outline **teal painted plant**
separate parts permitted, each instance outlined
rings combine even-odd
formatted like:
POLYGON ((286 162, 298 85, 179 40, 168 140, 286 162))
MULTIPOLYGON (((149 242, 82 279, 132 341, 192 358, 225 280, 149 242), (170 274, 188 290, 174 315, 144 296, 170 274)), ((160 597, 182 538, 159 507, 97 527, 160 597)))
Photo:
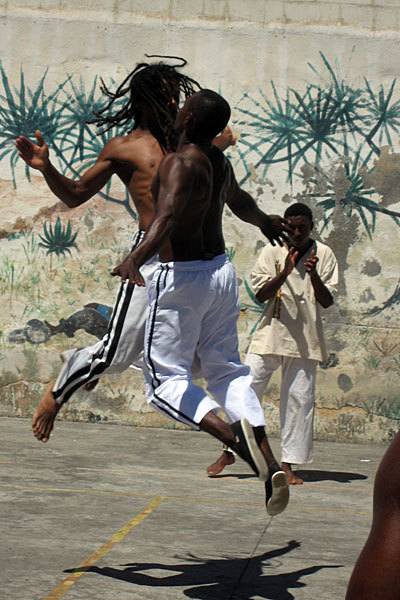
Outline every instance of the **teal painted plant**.
MULTIPOLYGON (((240 183, 251 182, 255 173, 264 178, 272 166, 278 163, 286 170, 288 183, 293 186, 295 178, 303 178, 301 168, 305 165, 312 168, 314 175, 311 181, 318 189, 318 193, 309 195, 310 199, 323 196, 316 204, 324 209, 325 227, 329 222, 337 197, 333 182, 327 180, 324 169, 331 161, 341 161, 346 172, 347 192, 339 199, 348 216, 357 211, 369 237, 373 233, 377 214, 389 215, 400 226, 400 213, 386 208, 370 197, 377 192, 373 187, 366 187, 360 173, 362 168, 370 175, 374 170, 373 160, 379 157, 382 144, 388 145, 393 149, 393 138, 400 135, 400 100, 396 100, 394 94, 397 80, 393 80, 388 90, 381 84, 376 92, 368 80, 364 78, 364 87, 356 88, 346 83, 327 61, 324 55, 320 54, 330 82, 325 86, 308 84, 304 92, 288 88, 283 99, 279 97, 275 84, 271 82, 273 97, 271 101, 260 88, 258 98, 244 93, 235 109, 239 115, 236 124, 241 131, 236 164, 242 166, 244 173, 240 183), (326 184, 324 193, 320 194, 321 182, 326 184)), ((324 79, 313 66, 309 65, 319 78, 324 79)))
MULTIPOLYGON (((60 102, 65 108, 64 113, 70 127, 65 129, 60 137, 59 146, 55 148, 63 173, 71 173, 77 178, 81 176, 82 172, 95 163, 99 154, 107 143, 113 138, 126 132, 122 127, 113 127, 105 132, 97 132, 94 126, 89 123, 94 117, 105 105, 105 98, 96 96, 97 78, 96 76, 87 91, 84 82, 80 77, 78 85, 70 77, 68 88, 63 88, 61 96, 67 99, 60 102)), ((136 213, 134 209, 127 188, 125 190, 123 199, 117 198, 111 195, 111 178, 103 190, 99 192, 100 196, 111 202, 124 206, 131 217, 136 221, 136 213)), ((125 99, 119 99, 114 104, 113 110, 117 111, 121 109, 125 99)), ((116 82, 111 81, 112 85, 116 82)))
POLYGON ((360 157, 361 152, 359 147, 354 154, 348 149, 347 154, 347 160, 341 161, 341 169, 337 170, 333 178, 316 168, 310 182, 316 191, 308 194, 309 198, 315 198, 315 206, 323 208, 324 214, 324 222, 321 230, 321 234, 330 222, 335 208, 338 204, 342 208, 348 220, 355 211, 359 216, 368 235, 371 240, 375 227, 377 214, 381 213, 390 216, 396 224, 400 225, 400 213, 391 210, 383 206, 371 197, 376 193, 374 188, 365 186, 363 174, 367 166, 367 160, 360 157), (338 179, 342 179, 342 184, 338 184, 338 179), (340 170, 343 174, 340 178, 340 170))
POLYGON ((42 241, 37 244, 46 250, 46 255, 52 254, 65 256, 67 254, 71 255, 71 249, 74 248, 79 249, 75 241, 77 236, 77 232, 73 233, 72 231, 71 224, 69 220, 67 226, 62 225, 59 217, 58 216, 54 226, 49 222, 48 227, 45 221, 43 227, 44 234, 39 236, 42 241))
MULTIPOLYGON (((57 104, 56 99, 60 91, 67 83, 68 79, 56 88, 52 94, 46 95, 44 88, 45 79, 47 74, 47 69, 34 89, 26 85, 22 68, 20 74, 19 87, 11 87, 1 61, 0 62, 0 71, 4 94, 0 94, 0 160, 8 157, 12 175, 14 187, 16 187, 16 177, 15 168, 18 158, 18 152, 15 146, 15 142, 18 136, 23 135, 30 139, 35 139, 35 129, 40 129, 46 140, 50 141, 63 134, 65 129, 69 127, 68 120, 65 115, 65 103, 57 104)), ((26 165, 26 175, 29 180, 29 169, 26 165)))
POLYGON ((257 314, 259 317, 253 326, 249 334, 252 335, 256 329, 261 317, 264 310, 265 304, 258 301, 255 295, 247 281, 245 279, 244 284, 247 294, 250 299, 251 303, 250 304, 246 303, 240 303, 240 310, 248 310, 257 314))
MULTIPOLYGON (((82 78, 77 85, 70 74, 50 95, 45 90, 46 70, 34 89, 27 86, 22 68, 18 86, 11 86, 3 66, 0 60, 0 71, 3 94, 0 94, 0 160, 8 157, 14 186, 17 187, 16 166, 19 158, 15 143, 18 136, 22 135, 35 142, 35 131, 39 129, 54 155, 61 172, 78 179, 82 171, 94 164, 101 150, 112 137, 126 133, 123 129, 115 127, 104 133, 97 134, 94 127, 87 123, 94 118, 94 114, 104 106, 105 99, 96 97, 97 76, 87 90, 82 78)), ((124 206, 131 217, 136 220, 136 214, 126 189, 123 199, 114 197, 110 193, 111 179, 104 191, 99 192, 100 196, 111 202, 124 206)), ((119 111, 122 100, 114 104, 114 110, 119 111)), ((26 178, 30 178, 29 166, 25 166, 26 178)))

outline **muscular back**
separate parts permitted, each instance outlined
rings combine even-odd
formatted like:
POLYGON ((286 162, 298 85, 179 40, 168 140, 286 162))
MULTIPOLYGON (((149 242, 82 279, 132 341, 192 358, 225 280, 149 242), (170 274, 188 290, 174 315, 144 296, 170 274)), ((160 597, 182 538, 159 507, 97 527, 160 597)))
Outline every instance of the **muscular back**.
POLYGON ((213 173, 213 182, 211 200, 207 211, 204 218, 202 230, 203 239, 206 256, 214 256, 221 254, 225 251, 225 245, 222 227, 222 219, 224 206, 227 200, 232 184, 232 170, 230 164, 221 151, 214 146, 207 154, 211 164, 213 173))
POLYGON ((204 149, 190 143, 179 151, 166 157, 161 163, 159 173, 153 184, 153 192, 155 199, 155 221, 160 222, 164 219, 172 225, 169 239, 159 251, 161 261, 176 260, 180 261, 208 259, 224 252, 224 241, 222 233, 222 214, 228 188, 230 184, 230 172, 226 159, 218 148, 212 147, 204 149))

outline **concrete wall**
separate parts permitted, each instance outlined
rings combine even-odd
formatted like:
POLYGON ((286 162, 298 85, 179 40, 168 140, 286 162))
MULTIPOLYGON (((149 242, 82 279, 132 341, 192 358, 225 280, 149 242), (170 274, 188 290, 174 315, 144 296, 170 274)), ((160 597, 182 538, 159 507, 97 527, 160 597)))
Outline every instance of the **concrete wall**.
MULTIPOLYGON (((36 126, 41 128, 52 148, 53 162, 71 176, 82 163, 89 165, 103 143, 82 127, 92 108, 91 91, 99 98, 98 77, 117 82, 147 53, 184 56, 188 61, 186 72, 207 86, 221 91, 233 108, 232 125, 240 140, 229 153, 239 180, 267 212, 282 212, 291 201, 308 202, 316 217, 315 236, 334 248, 342 271, 337 303, 325 313, 330 361, 319 369, 315 435, 326 439, 387 441, 399 427, 400 338, 398 324, 399 286, 400 164, 399 144, 400 110, 399 64, 400 10, 397 0, 305 0, 287 1, 271 0, 135 1, 93 2, 16 0, 12 3, 0 2, 1 57, 0 100, 0 300, 0 414, 30 416, 49 380, 57 376, 60 351, 96 342, 106 324, 107 308, 113 305, 118 285, 108 273, 127 251, 136 216, 119 183, 78 209, 68 210, 51 195, 41 177, 27 172, 17 159, 12 141, 20 133, 33 137, 36 126), (69 224, 77 246, 57 255, 39 244, 58 218, 65 232, 69 224)), ((166 426, 174 425, 147 408, 139 375, 131 371, 120 377, 106 377, 91 395, 81 391, 65 407, 66 418, 166 426)), ((241 348, 244 353, 260 310, 248 287, 249 274, 263 241, 256 231, 241 224, 227 211, 225 222, 226 244, 239 275, 242 307, 239 329, 241 348)), ((278 431, 279 376, 274 377, 265 401, 271 431, 278 431)))

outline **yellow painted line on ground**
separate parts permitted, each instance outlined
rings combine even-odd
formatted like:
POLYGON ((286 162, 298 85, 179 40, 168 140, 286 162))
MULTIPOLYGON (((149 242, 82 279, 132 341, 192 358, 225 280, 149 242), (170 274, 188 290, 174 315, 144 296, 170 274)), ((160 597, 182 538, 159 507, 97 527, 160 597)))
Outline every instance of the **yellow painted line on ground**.
MULTIPOLYGON (((373 489, 372 487, 367 489, 357 488, 352 487, 348 486, 346 487, 326 485, 318 485, 306 483, 305 482, 304 486, 308 488, 324 489, 331 490, 337 490, 343 492, 347 491, 365 493, 369 494, 373 493, 373 489)), ((298 487, 300 486, 295 486, 298 487)))
POLYGON ((67 577, 47 596, 46 596, 44 600, 57 600, 62 597, 81 576, 84 575, 88 567, 92 566, 102 558, 118 543, 135 527, 141 523, 164 499, 163 497, 157 497, 144 509, 129 522, 125 525, 97 550, 77 567, 78 570, 67 577))
POLYGON ((364 511, 353 511, 341 509, 322 509, 318 507, 312 506, 305 507, 303 506, 298 506, 289 504, 288 509, 289 510, 310 511, 315 512, 332 513, 336 513, 353 515, 357 515, 372 516, 372 512, 364 511))
MULTIPOLYGON (((108 491, 80 489, 58 488, 39 486, 34 486, 10 484, 6 484, 5 487, 41 491, 62 492, 86 494, 105 495, 110 495, 124 497, 148 498, 153 497, 153 495, 108 491)), ((257 507, 264 506, 264 503, 241 502, 212 499, 207 499, 195 497, 184 497, 163 495, 163 500, 173 500, 189 502, 218 504, 223 505, 246 506, 257 507)), ((314 506, 307 507, 294 505, 289 505, 288 509, 303 511, 311 511, 327 513, 338 513, 356 515, 371 515, 371 512, 355 511, 350 511, 339 509, 324 509, 314 506)))
MULTIPOLYGON (((11 484, 6 484, 5 487, 20 489, 24 489, 42 491, 76 493, 86 494, 107 495, 126 497, 149 498, 154 497, 154 494, 142 494, 126 492, 80 489, 68 488, 59 488, 40 486, 34 486, 11 484)), ((207 499, 195 497, 184 497, 163 495, 163 499, 168 499, 201 503, 207 503, 227 505, 252 506, 261 506, 262 504, 258 503, 229 501, 213 499, 207 499)))
POLYGON ((22 463, 14 461, 0 461, 0 464, 10 464, 14 466, 12 467, 25 466, 37 466, 38 463, 22 463))

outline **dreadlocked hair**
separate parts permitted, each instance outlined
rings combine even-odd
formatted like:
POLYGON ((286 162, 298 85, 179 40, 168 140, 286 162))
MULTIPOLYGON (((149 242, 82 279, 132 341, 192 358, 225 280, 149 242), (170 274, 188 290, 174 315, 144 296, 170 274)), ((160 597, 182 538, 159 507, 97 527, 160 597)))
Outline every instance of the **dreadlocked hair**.
POLYGON ((174 132, 174 118, 171 114, 171 96, 177 98, 182 94, 186 99, 201 88, 198 82, 176 70, 188 64, 185 59, 173 56, 145 55, 149 58, 163 58, 179 60, 180 64, 170 65, 162 62, 154 63, 140 63, 135 68, 124 80, 115 92, 110 91, 101 78, 101 90, 110 100, 104 108, 94 113, 96 118, 87 122, 104 128, 97 135, 103 134, 113 127, 118 126, 122 127, 134 120, 134 125, 128 132, 132 131, 141 125, 143 119, 142 106, 146 105, 152 109, 153 116, 147 126, 151 133, 157 140, 163 152, 169 152, 176 149, 176 136, 174 132), (113 114, 106 114, 117 100, 121 99, 129 93, 129 98, 122 108, 113 114))

